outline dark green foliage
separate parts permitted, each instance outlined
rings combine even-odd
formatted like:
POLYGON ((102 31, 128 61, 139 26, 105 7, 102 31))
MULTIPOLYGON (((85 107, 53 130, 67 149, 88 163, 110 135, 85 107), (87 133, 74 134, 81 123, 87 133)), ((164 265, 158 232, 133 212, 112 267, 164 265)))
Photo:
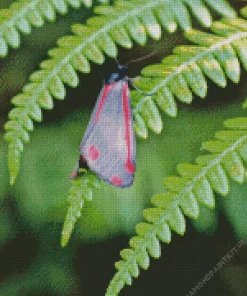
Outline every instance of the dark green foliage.
MULTIPOLYGON (((170 243, 173 232, 183 236, 186 229, 186 217, 196 220, 193 224, 199 232, 211 234, 216 231, 218 220, 215 196, 229 196, 228 200, 221 199, 219 203, 232 225, 237 238, 244 238, 247 232, 243 197, 246 186, 241 186, 246 179, 247 143, 247 117, 236 117, 225 121, 225 130, 216 132, 214 141, 203 142, 210 133, 205 126, 216 119, 211 113, 205 114, 200 110, 198 114, 190 113, 185 105, 181 107, 182 119, 176 132, 176 126, 172 121, 177 115, 178 103, 191 104, 194 96, 204 99, 207 95, 209 80, 224 89, 228 82, 239 83, 241 67, 247 70, 247 8, 241 9, 241 19, 225 0, 144 0, 116 1, 112 4, 102 0, 100 6, 96 6, 92 17, 84 24, 73 24, 71 35, 60 38, 55 48, 49 50, 47 59, 41 62, 40 69, 32 73, 22 92, 12 98, 13 108, 5 125, 5 139, 8 143, 8 164, 10 175, 10 183, 14 184, 19 172, 21 154, 23 153, 23 170, 14 188, 9 191, 17 198, 18 208, 28 228, 39 236, 44 248, 46 235, 40 229, 44 223, 64 221, 61 240, 62 247, 67 244, 78 220, 76 237, 89 242, 99 241, 121 233, 133 235, 133 227, 140 219, 140 214, 152 196, 152 206, 143 210, 144 221, 136 225, 136 235, 130 239, 129 247, 120 252, 121 260, 116 263, 116 272, 105 294, 109 296, 117 295, 125 285, 131 285, 133 279, 139 276, 140 268, 149 269, 150 257, 157 258, 161 256, 161 242, 170 243), (87 75, 91 70, 91 62, 102 66, 106 57, 116 58, 120 47, 127 49, 132 48, 134 43, 143 46, 147 44, 149 37, 155 41, 162 38, 162 29, 169 33, 175 32, 179 27, 190 44, 176 46, 171 55, 167 56, 159 63, 147 65, 141 72, 142 76, 134 80, 135 84, 143 90, 155 93, 151 96, 144 96, 133 90, 131 94, 136 134, 145 140, 148 136, 148 129, 157 134, 161 133, 165 121, 166 126, 165 133, 157 140, 152 133, 147 143, 138 143, 138 170, 134 186, 126 191, 121 191, 99 181, 98 177, 90 172, 71 182, 67 180, 73 159, 69 151, 75 151, 75 139, 81 136, 80 123, 64 122, 58 127, 47 128, 34 134, 34 145, 24 151, 24 144, 30 141, 30 132, 34 130, 34 121, 43 122, 43 109, 54 109, 54 99, 65 100, 67 85, 75 89, 80 83, 77 71, 87 75), (197 152, 186 147, 193 141, 203 141, 201 149, 207 152, 196 158, 197 152), (172 154, 177 164, 177 175, 165 177, 162 185, 161 176, 171 174, 173 164, 172 154), (238 204, 230 191, 230 180, 234 183, 235 193, 239 193, 238 204), (192 29, 192 19, 209 30, 192 29), (224 19, 213 22, 212 11, 224 19), (191 127, 190 117, 195 118, 196 124, 191 127), (68 190, 68 211, 65 199, 68 190), (164 154, 168 160, 163 168, 164 154), (65 139, 65 145, 61 148, 61 139, 65 139), (160 109, 170 117, 164 117, 160 109), (195 158, 195 164, 188 163, 195 158), (33 184, 31 189, 27 184, 33 184)), ((45 21, 56 21, 56 12, 67 15, 69 6, 79 8, 83 5, 89 8, 98 1, 84 0, 34 0, 30 1, 20 0, 12 4, 9 9, 0 10, 0 57, 6 57, 9 47, 20 48, 20 33, 29 34, 32 26, 41 27, 45 21)), ((60 272, 59 265, 44 260, 37 275, 50 282, 49 292, 58 291, 62 295, 68 292, 75 276, 63 267, 60 276, 65 286, 59 286, 52 274, 60 272)), ((4 245, 17 234, 17 223, 11 220, 9 210, 3 205, 0 224, 5 231, 0 233, 4 245)), ((18 295, 18 285, 27 293, 32 285, 37 287, 37 282, 23 281, 17 278, 17 285, 12 290, 12 295, 18 295)), ((5 196, 8 191, 7 179, 4 174, 0 178, 0 195, 5 196)), ((219 111, 220 117, 228 117, 240 112, 238 105, 236 113, 230 106, 226 113, 219 111)), ((2 149, 0 167, 6 167, 5 157, 6 151, 2 149)), ((5 288, 0 289, 0 294, 9 292, 8 283, 5 288)), ((32 277, 32 269, 26 275, 32 277)))

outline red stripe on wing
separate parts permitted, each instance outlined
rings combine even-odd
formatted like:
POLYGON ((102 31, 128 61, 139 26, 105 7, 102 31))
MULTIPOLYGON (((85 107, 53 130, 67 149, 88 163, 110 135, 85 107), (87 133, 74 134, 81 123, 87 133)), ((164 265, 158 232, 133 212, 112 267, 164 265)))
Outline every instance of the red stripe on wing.
POLYGON ((110 90, 111 90, 115 83, 110 83, 112 84, 105 84, 104 87, 103 93, 99 103, 99 106, 96 114, 94 119, 94 123, 96 123, 99 117, 103 107, 108 94, 109 94, 110 90))
POLYGON ((127 159, 125 165, 125 169, 128 173, 133 174, 135 171, 135 167, 133 163, 131 161, 131 116, 129 104, 128 90, 128 86, 127 82, 124 82, 123 91, 123 107, 125 126, 125 138, 127 146, 127 159))

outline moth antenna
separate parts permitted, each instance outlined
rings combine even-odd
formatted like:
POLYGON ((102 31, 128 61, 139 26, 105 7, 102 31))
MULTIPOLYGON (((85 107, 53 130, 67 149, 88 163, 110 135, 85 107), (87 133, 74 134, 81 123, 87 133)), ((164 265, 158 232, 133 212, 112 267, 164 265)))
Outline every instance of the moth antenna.
POLYGON ((155 55, 157 52, 156 50, 155 52, 153 52, 142 57, 135 59, 129 61, 126 65, 127 66, 133 63, 138 62, 142 60, 144 60, 150 57, 155 55))
POLYGON ((119 61, 115 58, 114 59, 118 66, 120 66, 120 65, 119 61))

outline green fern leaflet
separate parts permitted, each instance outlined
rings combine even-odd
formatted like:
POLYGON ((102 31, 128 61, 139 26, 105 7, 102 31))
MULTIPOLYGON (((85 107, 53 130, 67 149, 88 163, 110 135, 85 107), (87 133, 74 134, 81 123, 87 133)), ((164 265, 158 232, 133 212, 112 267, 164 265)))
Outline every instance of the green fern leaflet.
POLYGON ((130 248, 121 251, 122 260, 116 263, 117 272, 108 287, 106 295, 111 296, 117 295, 126 284, 131 285, 133 277, 139 277, 139 268, 148 269, 149 265, 149 256, 156 258, 160 258, 161 252, 160 241, 168 243, 171 241, 171 230, 183 236, 185 229, 185 216, 195 219, 199 217, 199 203, 211 209, 215 208, 215 201, 214 192, 226 197, 229 191, 229 178, 242 185, 246 177, 245 173, 247 168, 244 164, 247 160, 247 118, 236 118, 225 121, 224 125, 229 129, 215 133, 216 140, 204 143, 201 147, 209 153, 196 158, 196 164, 182 164, 178 165, 177 170, 179 176, 165 177, 164 182, 167 191, 152 198, 152 203, 154 207, 144 210, 143 216, 146 221, 137 225, 136 228, 137 235, 129 241, 130 248))
MULTIPOLYGON (((30 34, 32 26, 38 27, 42 27, 46 20, 51 22, 55 21, 56 13, 65 14, 68 12, 68 6, 75 8, 79 8, 83 4, 87 7, 92 7, 92 0, 20 0, 15 2, 11 5, 9 9, 4 9, 0 10, 0 57, 4 57, 7 56, 9 47, 14 48, 20 47, 20 33, 25 34, 30 34)), ((107 1, 101 0, 102 4, 107 1)))
POLYGON ((192 30, 185 33, 185 37, 197 45, 193 45, 179 46, 175 48, 172 55, 165 58, 160 64, 150 65, 142 70, 143 77, 136 81, 137 86, 149 92, 156 93, 152 96, 144 96, 137 92, 132 92, 132 99, 134 110, 136 129, 137 134, 143 138, 147 138, 149 128, 158 134, 162 128, 162 120, 157 106, 168 115, 174 117, 177 115, 177 106, 175 98, 184 103, 191 104, 194 94, 201 98, 205 98, 207 93, 207 77, 219 86, 224 88, 227 84, 227 77, 233 82, 238 84, 240 77, 240 61, 246 71, 247 69, 247 21, 239 18, 236 19, 225 19, 221 21, 214 22, 210 29, 215 33, 213 34, 196 30, 192 30))
POLYGON ((68 201, 70 204, 64 223, 61 239, 61 246, 65 247, 69 240, 75 224, 77 220, 81 215, 81 210, 83 206, 85 201, 92 201, 92 188, 99 188, 99 180, 96 176, 91 173, 87 173, 84 175, 76 179, 71 181, 72 185, 69 191, 68 201))

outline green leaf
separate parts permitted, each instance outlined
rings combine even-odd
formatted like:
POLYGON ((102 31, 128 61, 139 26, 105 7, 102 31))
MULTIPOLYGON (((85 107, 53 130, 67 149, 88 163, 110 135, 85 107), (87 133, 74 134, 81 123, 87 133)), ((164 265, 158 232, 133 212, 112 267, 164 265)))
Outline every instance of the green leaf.
POLYGON ((85 201, 89 201, 92 200, 92 188, 95 188, 97 186, 95 182, 95 177, 89 173, 85 173, 82 177, 77 177, 77 179, 71 181, 71 187, 69 193, 68 201, 70 204, 69 208, 67 212, 62 231, 61 236, 61 245, 62 247, 66 246, 69 240, 73 230, 76 222, 81 215, 81 212, 85 201))
MULTIPOLYGON (((196 165, 187 163, 178 165, 177 170, 180 176, 173 176, 164 178, 164 184, 168 190, 161 194, 156 194, 152 199, 153 208, 144 209, 143 216, 147 222, 140 223, 136 228, 137 234, 130 241, 131 250, 126 251, 123 257, 125 263, 118 266, 118 270, 111 282, 107 290, 107 295, 114 295, 119 292, 118 287, 122 289, 122 283, 129 272, 129 267, 136 263, 141 267, 147 269, 149 266, 149 258, 147 251, 155 258, 160 257, 160 245, 159 240, 169 243, 171 239, 171 229, 181 235, 185 232, 185 215, 196 220, 199 214, 199 207, 198 203, 212 210, 215 206, 214 191, 224 195, 228 194, 229 190, 228 187, 229 177, 238 182, 242 182, 243 178, 246 174, 245 162, 242 162, 245 156, 247 160, 247 135, 238 133, 238 139, 235 134, 234 140, 228 141, 224 138, 217 141, 210 141, 203 145, 213 154, 203 155, 196 159, 196 165), (240 153, 239 147, 245 151, 240 153)), ((211 230, 215 222, 215 215, 208 219, 200 220, 194 225, 202 231, 205 231, 205 225, 209 225, 211 230)), ((225 126, 231 123, 231 128, 240 129, 244 126, 245 120, 233 119, 225 122, 225 126)), ((208 214, 205 208, 201 206, 201 212, 208 214)), ((239 132, 234 129, 231 132, 239 132)))
POLYGON ((47 1, 43 1, 38 4, 38 8, 42 15, 49 21, 54 21, 55 19, 55 13, 53 8, 51 4, 47 1))
POLYGON ((66 92, 65 88, 61 80, 58 76, 54 76, 51 80, 48 86, 48 90, 51 94, 53 96, 57 99, 62 100, 65 98, 66 92))
POLYGON ((141 236, 144 236, 151 230, 152 226, 151 224, 147 223, 139 223, 138 225, 137 223, 136 229, 136 233, 141 236))
POLYGON ((231 46, 225 46, 221 49, 219 50, 214 53, 217 58, 224 69, 226 74, 234 83, 238 83, 240 78, 240 64, 236 55, 231 46))
POLYGON ((159 241, 156 236, 152 236, 149 240, 149 242, 147 244, 147 249, 150 255, 154 258, 159 258, 161 255, 161 249, 159 241))
POLYGON ((223 71, 220 66, 219 62, 212 56, 214 55, 209 54, 204 61, 204 59, 200 59, 199 58, 198 63, 200 67, 207 77, 208 77, 214 82, 220 86, 223 87, 225 87, 227 83, 226 80, 225 75, 223 71))
POLYGON ((129 244, 132 249, 136 249, 140 246, 142 245, 143 241, 143 239, 137 236, 134 236, 134 237, 130 239, 129 244))
POLYGON ((198 175, 202 171, 202 167, 198 165, 194 165, 185 163, 186 164, 180 164, 177 166, 177 170, 180 175, 187 178, 191 179, 198 175))
POLYGON ((227 142, 231 142, 235 141, 241 137, 246 136, 247 136, 247 131, 241 130, 237 130, 232 131, 222 131, 216 132, 215 136, 217 140, 221 140, 227 142))
POLYGON ((207 84, 204 76, 201 70, 198 66, 198 65, 194 63, 193 65, 193 63, 185 69, 183 74, 189 86, 193 91, 196 95, 202 98, 205 98, 207 91, 207 84))
POLYGON ((149 222, 152 223, 154 223, 159 220, 162 215, 164 211, 162 209, 158 208, 148 208, 150 209, 145 209, 143 213, 144 218, 149 222))
POLYGON ((160 224, 157 228, 157 235, 159 239, 163 242, 170 243, 171 239, 171 232, 169 226, 165 223, 160 224))
POLYGON ((54 105, 53 102, 52 96, 50 95, 48 91, 44 91, 41 95, 37 102, 39 106, 45 109, 52 109, 54 105))
POLYGON ((224 125, 229 128, 234 129, 247 130, 247 118, 245 117, 239 117, 237 118, 229 119, 224 122, 224 125))
POLYGON ((188 104, 192 102, 192 96, 191 92, 188 87, 186 81, 181 74, 178 76, 174 77, 169 83, 168 85, 171 91, 180 101, 188 104))
POLYGON ((212 20, 212 18, 208 9, 208 8, 205 7, 203 2, 200 0, 183 0, 183 2, 187 4, 190 8, 192 11, 192 12, 194 15, 202 25, 206 27, 210 27, 212 20))
POLYGON ((170 116, 172 117, 176 117, 177 113, 177 105, 176 105, 174 97, 172 93, 169 89, 170 88, 165 87, 163 90, 163 92, 161 91, 157 93, 154 97, 154 99, 158 106, 166 113, 170 116))
POLYGON ((68 64, 63 67, 62 68, 60 73, 59 74, 60 78, 66 83, 70 86, 73 87, 77 87, 78 83, 79 85, 79 80, 77 74, 74 69, 72 65, 68 64))
POLYGON ((216 0, 218 1, 210 0, 205 0, 206 3, 215 10, 217 11, 221 10, 221 14, 222 13, 227 17, 231 18, 236 17, 236 13, 232 7, 230 7, 230 6, 226 0, 216 0))
POLYGON ((161 36, 161 28, 152 12, 153 11, 148 11, 148 12, 144 14, 141 16, 141 20, 146 29, 147 32, 149 36, 156 40, 159 40, 161 36))
POLYGON ((220 153, 225 150, 228 146, 228 143, 227 143, 220 141, 210 141, 202 143, 202 149, 206 150, 212 153, 220 153))
POLYGON ((170 10, 169 3, 163 2, 154 10, 155 12, 156 17, 158 18, 161 23, 161 24, 167 31, 171 33, 177 30, 177 21, 175 20, 175 16, 170 10))
POLYGON ((191 29, 191 22, 188 11, 185 6, 182 2, 183 1, 175 0, 172 3, 171 7, 176 19, 179 20, 180 20, 180 24, 185 31, 187 31, 191 29))
POLYGON ((198 181, 196 185, 194 186, 193 191, 198 201, 203 205, 209 208, 214 208, 215 206, 215 201, 213 191, 211 186, 210 185, 210 184, 206 178, 202 178, 202 179, 198 181))
MULTIPOLYGON (((20 47, 20 33, 27 34, 31 34, 31 26, 42 27, 46 19, 51 22, 55 20, 56 16, 56 12, 63 14, 66 14, 68 10, 68 5, 78 9, 83 3, 87 7, 92 7, 92 1, 67 0, 44 0, 40 1, 34 0, 20 0, 22 1, 17 1, 10 5, 9 9, 4 9, 0 10, 0 57, 5 57, 8 52, 8 46, 15 48, 20 47)), ((100 2, 104 3, 106 1, 102 0, 100 2)))
POLYGON ((145 251, 144 249, 140 251, 138 257, 136 259, 137 262, 140 267, 146 270, 149 268, 150 262, 149 256, 146 250, 145 251))
POLYGON ((92 43, 88 45, 84 50, 85 57, 94 62, 98 64, 102 64, 104 61, 104 55, 102 53, 95 44, 92 43))
POLYGON ((188 194, 184 196, 180 203, 180 206, 184 214, 190 218, 197 219, 199 215, 199 208, 198 203, 194 194, 192 193, 194 192, 189 192, 188 194))
POLYGON ((115 44, 112 40, 107 34, 103 34, 96 42, 98 47, 105 52, 105 54, 111 57, 116 57, 117 55, 117 48, 115 44))
POLYGON ((176 193, 174 192, 167 191, 167 192, 153 196, 151 200, 153 205, 160 208, 165 209, 169 206, 176 196, 176 193))
POLYGON ((177 192, 183 189, 187 182, 187 180, 177 176, 172 176, 168 177, 165 177, 164 180, 164 186, 171 191, 177 192))
POLYGON ((207 175, 210 183, 211 183, 211 185, 216 192, 224 196, 228 194, 229 190, 228 178, 227 178, 226 174, 221 166, 221 165, 217 164, 219 165, 214 166, 208 173, 207 175))
POLYGON ((3 36, 4 36, 7 43, 8 44, 13 48, 18 48, 20 45, 20 40, 18 32, 14 27, 9 27, 11 28, 8 28, 5 32, 3 36))
POLYGON ((245 175, 245 171, 243 162, 241 159, 240 155, 236 152, 231 152, 224 157, 222 161, 222 164, 229 175, 235 182, 242 184, 244 181, 245 175))
POLYGON ((134 116, 135 120, 134 125, 135 131, 138 136, 144 139, 146 139, 148 134, 148 132, 145 122, 142 117, 138 114, 135 114, 134 116))
POLYGON ((5 40, 5 39, 0 36, 0 57, 5 57, 7 55, 8 51, 8 46, 6 41, 5 40))
POLYGON ((126 31, 123 27, 119 26, 115 26, 117 27, 113 27, 110 31, 110 35, 113 40, 119 45, 125 48, 130 48, 132 47, 132 43, 131 40, 128 35, 126 31))
POLYGON ((171 229, 181 235, 183 235, 185 231, 185 221, 184 216, 179 208, 180 207, 176 207, 176 208, 171 210, 169 214, 169 217, 167 221, 171 229))
POLYGON ((28 22, 32 25, 36 27, 42 27, 44 24, 44 19, 41 13, 38 9, 34 8, 30 9, 29 8, 29 13, 26 17, 28 22))
POLYGON ((144 119, 147 123, 148 127, 154 131, 156 133, 160 133, 162 129, 162 121, 158 110, 155 104, 152 100, 147 99, 145 103, 143 105, 140 111, 141 114, 144 119))
POLYGON ((73 57, 71 62, 73 66, 76 70, 78 70, 83 73, 89 73, 90 71, 90 64, 86 58, 81 54, 75 54, 73 57))
POLYGON ((136 43, 140 45, 142 45, 146 44, 147 38, 146 32, 144 27, 140 21, 136 18, 133 18, 132 20, 131 18, 129 22, 127 22, 126 27, 128 32, 136 43))

